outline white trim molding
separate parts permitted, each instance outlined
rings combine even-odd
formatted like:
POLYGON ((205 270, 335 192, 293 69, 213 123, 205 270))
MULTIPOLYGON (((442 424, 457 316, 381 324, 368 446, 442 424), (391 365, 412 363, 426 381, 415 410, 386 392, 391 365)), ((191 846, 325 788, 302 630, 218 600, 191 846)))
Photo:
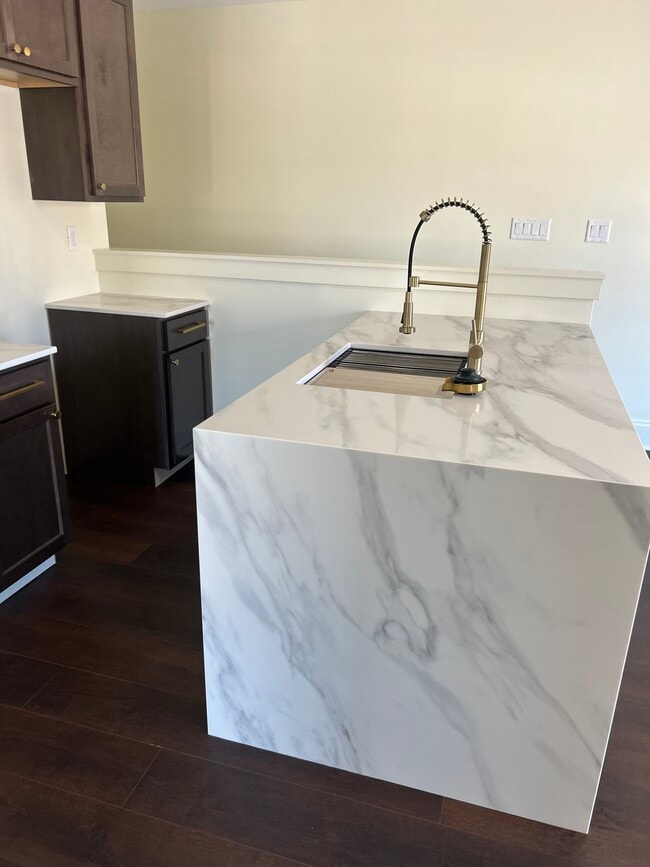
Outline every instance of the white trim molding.
POLYGON ((36 578, 55 565, 56 561, 55 556, 51 556, 38 566, 19 579, 3 591, 0 595, 0 605, 36 578))
MULTIPOLYGON (((381 308, 386 309, 386 289, 395 291, 391 306, 398 310, 401 305, 401 292, 405 287, 405 263, 247 255, 233 255, 185 252, 104 249, 94 251, 102 291, 154 294, 149 288, 146 292, 138 276, 153 275, 168 279, 159 283, 160 294, 178 293, 179 281, 168 278, 182 278, 188 288, 187 295, 197 291, 190 281, 197 280, 223 288, 235 281, 239 283, 299 285, 321 289, 326 287, 378 291, 382 296, 381 308)), ((490 272, 489 299, 489 315, 499 318, 538 319, 589 324, 594 303, 599 297, 604 276, 601 272, 493 267, 490 272)), ((470 315, 474 293, 470 288, 424 287, 418 289, 422 312, 435 312, 456 315, 470 315)), ((418 274, 424 279, 457 282, 472 282, 477 277, 475 268, 418 266, 418 274)))

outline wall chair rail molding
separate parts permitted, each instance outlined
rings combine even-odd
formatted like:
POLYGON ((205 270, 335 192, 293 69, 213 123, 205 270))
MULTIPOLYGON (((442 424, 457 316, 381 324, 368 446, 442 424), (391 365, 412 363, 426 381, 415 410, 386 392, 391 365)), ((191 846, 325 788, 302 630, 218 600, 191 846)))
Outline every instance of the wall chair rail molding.
MULTIPOLYGON (((232 288, 233 282, 247 281, 258 285, 250 288, 259 290, 262 285, 290 284, 295 287, 341 290, 370 290, 376 292, 371 307, 399 311, 405 280, 405 263, 283 257, 228 255, 203 253, 106 249, 94 251, 102 291, 146 293, 145 277, 155 275, 161 278, 148 294, 177 294, 185 287, 186 294, 194 293, 193 280, 201 280, 204 291, 232 288)), ((604 273, 585 271, 492 267, 490 277, 489 315, 493 317, 545 320, 589 324, 594 303, 599 297, 604 273)), ((455 315, 472 315, 473 290, 430 287, 421 289, 421 312, 455 315)), ((423 278, 464 282, 475 277, 477 265, 465 268, 453 268, 418 266, 423 278)), ((367 300, 358 309, 369 309, 367 300)))

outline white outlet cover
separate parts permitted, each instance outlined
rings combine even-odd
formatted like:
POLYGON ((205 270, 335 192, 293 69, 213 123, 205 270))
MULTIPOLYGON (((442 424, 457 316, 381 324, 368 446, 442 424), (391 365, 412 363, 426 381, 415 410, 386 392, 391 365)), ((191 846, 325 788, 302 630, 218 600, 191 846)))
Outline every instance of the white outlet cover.
POLYGON ((510 240, 537 241, 548 241, 550 237, 551 218, 513 217, 511 223, 510 240))
POLYGON ((586 229, 585 240, 586 243, 608 243, 610 239, 612 220, 588 220, 586 229))
POLYGON ((79 248, 78 234, 78 230, 76 226, 66 226, 68 246, 70 251, 73 252, 77 251, 79 248))

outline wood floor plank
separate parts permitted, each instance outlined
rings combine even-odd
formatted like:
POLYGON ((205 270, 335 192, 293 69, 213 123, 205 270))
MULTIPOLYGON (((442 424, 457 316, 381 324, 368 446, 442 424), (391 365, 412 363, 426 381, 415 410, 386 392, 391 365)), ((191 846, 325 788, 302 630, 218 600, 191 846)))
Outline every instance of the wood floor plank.
POLYGON ((442 799, 438 796, 283 756, 212 737, 207 734, 204 698, 194 700, 116 680, 64 669, 36 697, 27 707, 34 711, 210 760, 373 805, 383 807, 434 822, 439 821, 442 799))
POLYGON ((189 543, 196 533, 196 524, 194 515, 179 511, 175 513, 153 514, 147 511, 137 512, 132 511, 128 512, 120 508, 101 507, 94 510, 76 525, 91 531, 118 535, 128 540, 152 544, 189 543))
POLYGON ((643 754, 650 754, 650 706, 642 705, 627 701, 619 701, 616 709, 609 743, 609 747, 618 746, 643 754))
POLYGON ((128 565, 138 558, 148 547, 148 542, 129 539, 125 539, 120 535, 90 530, 84 527, 72 526, 72 539, 58 558, 58 563, 65 562, 70 556, 84 557, 105 562, 128 565))
MULTIPOLYGON (((648 824, 650 808, 650 754, 641 754, 613 745, 607 752, 592 820, 592 824, 602 828, 630 831, 645 835, 650 830, 648 824)), ((648 853, 650 856, 650 835, 648 841, 648 853)))
MULTIPOLYGON (((28 609, 32 616, 42 616, 75 624, 109 630, 116 629, 136 635, 161 637, 170 642, 177 642, 198 650, 202 648, 200 611, 196 592, 189 587, 174 587, 166 585, 163 592, 156 589, 154 575, 140 576, 134 573, 132 582, 120 581, 119 576, 113 581, 104 580, 101 569, 107 564, 93 563, 85 569, 86 580, 80 580, 71 576, 66 566, 56 566, 50 575, 43 576, 14 598, 9 599, 0 612, 0 619, 10 619, 13 614, 28 609)), ((115 569, 129 569, 133 567, 115 567, 115 569)))
MULTIPOLYGON (((48 678, 62 665, 104 675, 202 700, 205 693, 202 651, 149 634, 145 642, 141 636, 123 631, 116 626, 109 629, 100 629, 27 614, 5 617, 0 607, 0 649, 35 657, 30 661, 39 669, 39 660, 56 665, 47 668, 48 678)), ((26 696, 18 683, 16 696, 23 701, 7 701, 8 704, 24 704, 36 690, 26 696)), ((0 695, 4 695, 2 683, 2 656, 0 656, 0 695)), ((39 688, 43 684, 36 679, 39 688)), ((7 685, 7 695, 11 694, 7 685)))
POLYGON ((0 851, 9 864, 24 867, 184 867, 298 867, 294 863, 220 839, 211 834, 178 826, 76 796, 12 775, 0 773, 0 851))
POLYGON ((411 867, 431 867, 440 863, 439 825, 335 796, 297 786, 275 779, 183 755, 162 751, 127 803, 127 808, 199 830, 210 830, 223 837, 319 867, 343 864, 347 867, 394 867, 401 864, 411 867))
POLYGON ((158 753, 157 748, 133 741, 34 714, 20 709, 0 706, 0 770, 64 789, 70 792, 120 805, 124 802, 158 753))
POLYGON ((637 626, 632 633, 628 654, 628 661, 638 664, 646 665, 650 666, 650 630, 637 626))
POLYGON ((568 867, 566 859, 553 855, 545 854, 503 841, 499 842, 443 827, 440 831, 440 867, 568 867))
POLYGON ((638 663, 628 659, 621 685, 619 698, 623 700, 630 701, 639 704, 650 705, 650 665, 638 663))
MULTIPOLYGON (((0 608, 0 649, 33 658, 35 680, 39 689, 42 684, 36 676, 41 664, 54 663, 53 668, 46 668, 49 678, 59 666, 77 668, 202 700, 204 695, 203 657, 201 650, 149 634, 145 642, 140 635, 120 629, 118 624, 106 629, 59 621, 31 613, 27 604, 25 613, 9 613, 0 608)), ((5 702, 12 704, 24 704, 36 690, 25 696, 30 683, 26 678, 22 692, 20 684, 11 687, 7 682, 6 695, 11 696, 10 689, 15 689, 19 700, 5 702)), ((0 656, 0 696, 5 694, 2 680, 3 656, 0 656)), ((20 679, 20 665, 17 674, 12 680, 13 684, 20 679)), ((5 670, 7 681, 10 672, 5 670)))
POLYGON ((0 704, 21 707, 55 674, 59 666, 0 650, 0 704))
POLYGON ((164 545, 158 544, 150 545, 143 554, 136 559, 133 565, 152 570, 157 573, 168 572, 176 573, 193 578, 198 578, 199 569, 198 546, 194 543, 182 545, 164 545))
POLYGON ((579 853, 584 844, 585 836, 580 834, 541 823, 533 822, 496 811, 445 798, 443 804, 441 820, 442 826, 470 833, 475 836, 532 850, 550 856, 571 859, 579 853))
MULTIPOLYGON (((441 822, 444 829, 453 829, 474 839, 478 850, 484 845, 494 851, 494 859, 484 863, 498 865, 500 850, 503 865, 510 863, 519 867, 519 860, 509 862, 506 855, 507 849, 501 851, 500 846, 515 846, 517 851, 526 850, 536 852, 545 859, 558 859, 557 863, 578 867, 640 867, 648 863, 647 854, 649 850, 650 840, 645 834, 593 825, 588 835, 578 834, 483 808, 445 799, 441 822)), ((458 865, 472 864, 471 860, 466 861, 460 860, 458 865)))

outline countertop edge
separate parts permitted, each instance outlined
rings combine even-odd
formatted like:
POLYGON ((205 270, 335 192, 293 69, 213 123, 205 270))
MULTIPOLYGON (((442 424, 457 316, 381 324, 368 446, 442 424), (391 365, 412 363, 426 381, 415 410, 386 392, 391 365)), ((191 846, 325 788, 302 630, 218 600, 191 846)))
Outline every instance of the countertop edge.
MULTIPOLYGON (((0 361, 0 372, 6 371, 30 362, 53 355, 57 352, 57 348, 53 346, 45 346, 40 349, 18 355, 8 360, 0 361)), ((3 350, 0 345, 0 352, 3 350)))

